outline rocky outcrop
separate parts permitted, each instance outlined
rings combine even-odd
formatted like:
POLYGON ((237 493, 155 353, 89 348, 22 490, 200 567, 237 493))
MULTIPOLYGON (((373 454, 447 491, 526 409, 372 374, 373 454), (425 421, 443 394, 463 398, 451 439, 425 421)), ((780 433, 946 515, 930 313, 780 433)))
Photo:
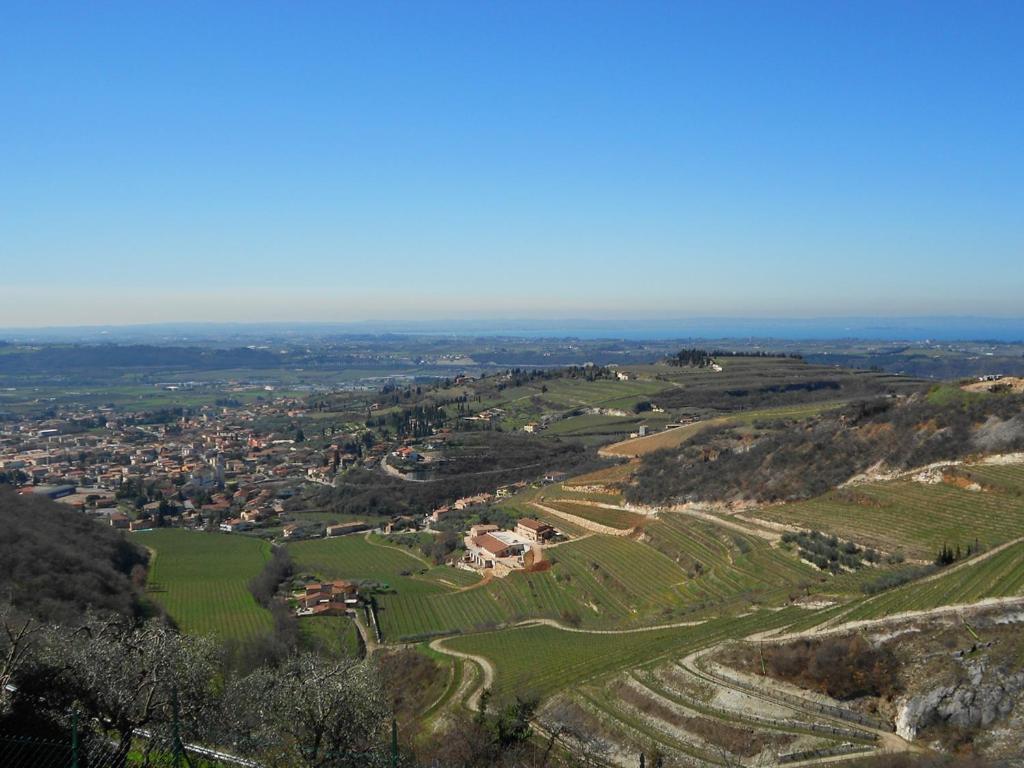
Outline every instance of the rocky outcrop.
POLYGON ((954 685, 939 686, 905 699, 900 703, 895 723, 898 735, 912 741, 925 727, 947 725, 962 729, 985 728, 1009 714, 1024 691, 1024 672, 1001 669, 986 670, 986 663, 979 661, 965 663, 966 679, 954 685))

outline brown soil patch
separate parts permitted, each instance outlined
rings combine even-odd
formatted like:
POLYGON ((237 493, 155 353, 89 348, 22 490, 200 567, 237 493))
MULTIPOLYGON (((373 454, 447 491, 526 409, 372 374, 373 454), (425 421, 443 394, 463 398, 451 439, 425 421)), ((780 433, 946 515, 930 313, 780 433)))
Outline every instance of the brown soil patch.
POLYGON ((520 571, 513 572, 513 576, 516 573, 536 573, 550 570, 552 566, 551 562, 546 560, 527 565, 520 571))
POLYGON ((944 484, 964 490, 979 490, 983 488, 980 484, 966 476, 951 472, 945 472, 942 476, 942 480, 944 484))
POLYGON ((859 429, 860 434, 866 438, 875 438, 881 435, 891 433, 893 430, 893 426, 888 423, 882 423, 878 424, 869 424, 859 429))
POLYGON ((604 486, 611 489, 617 488, 629 482, 633 473, 640 464, 636 459, 628 462, 605 468, 571 478, 563 484, 563 488, 568 491, 589 486, 599 487, 604 486))

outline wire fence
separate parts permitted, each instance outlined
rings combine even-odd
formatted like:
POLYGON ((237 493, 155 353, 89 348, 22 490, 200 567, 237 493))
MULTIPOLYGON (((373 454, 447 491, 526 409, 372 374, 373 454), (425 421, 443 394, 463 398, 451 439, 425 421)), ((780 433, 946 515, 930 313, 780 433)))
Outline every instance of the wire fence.
MULTIPOLYGON (((171 723, 167 732, 136 729, 128 739, 123 740, 101 730, 96 725, 82 722, 77 715, 72 715, 67 731, 39 736, 0 731, 0 768, 279 768, 278 764, 271 766, 212 747, 186 742, 180 737, 176 723, 171 723)), ((323 765, 398 768, 407 764, 399 755, 396 724, 392 722, 391 742, 372 752, 320 753, 318 757, 323 765)))
POLYGON ((139 729, 128 739, 123 741, 92 728, 80 726, 78 717, 72 717, 70 728, 65 733, 51 734, 44 737, 0 732, 0 765, 4 768, 260 768, 258 763, 204 746, 184 743, 176 734, 163 735, 139 729))

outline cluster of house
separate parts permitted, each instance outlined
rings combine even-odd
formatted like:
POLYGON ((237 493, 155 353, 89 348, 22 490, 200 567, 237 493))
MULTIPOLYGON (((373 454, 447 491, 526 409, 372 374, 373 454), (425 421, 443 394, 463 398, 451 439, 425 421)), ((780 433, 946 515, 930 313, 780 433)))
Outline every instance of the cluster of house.
POLYGON ((306 406, 299 400, 285 398, 240 408, 202 407, 167 423, 151 423, 154 413, 119 414, 110 408, 71 407, 56 418, 9 420, 0 424, 0 471, 19 486, 19 492, 41 494, 105 519, 115 528, 138 530, 152 526, 158 516, 164 525, 199 525, 211 520, 228 532, 243 531, 283 512, 283 500, 298 483, 305 481, 333 483, 334 474, 358 459, 340 446, 350 444, 350 435, 335 436, 336 444, 316 448, 290 435, 259 432, 254 425, 268 418, 300 417, 306 406), (128 487, 149 499, 139 507, 135 497, 118 500, 114 494, 128 487))
POLYGON ((483 410, 476 414, 467 415, 461 418, 466 421, 487 422, 499 421, 505 417, 506 412, 503 408, 495 407, 483 410))
POLYGON ((558 532, 550 525, 531 518, 520 518, 514 530, 502 530, 497 525, 483 524, 472 526, 464 539, 465 550, 464 565, 479 570, 486 570, 497 576, 504 576, 527 565, 527 554, 531 552, 537 553, 545 542, 556 536, 558 532))
POLYGON ((487 493, 481 493, 475 495, 459 498, 449 505, 443 505, 433 510, 429 516, 432 523, 439 523, 457 511, 461 511, 472 507, 485 505, 495 498, 497 494, 487 493))
POLYGON ((421 462, 425 460, 425 456, 411 446, 407 445, 403 445, 392 452, 392 456, 405 461, 414 462, 421 462))
POLYGON ((303 590, 293 595, 297 606, 296 611, 296 616, 346 615, 354 613, 355 609, 363 604, 363 600, 355 583, 343 580, 307 583, 303 590))

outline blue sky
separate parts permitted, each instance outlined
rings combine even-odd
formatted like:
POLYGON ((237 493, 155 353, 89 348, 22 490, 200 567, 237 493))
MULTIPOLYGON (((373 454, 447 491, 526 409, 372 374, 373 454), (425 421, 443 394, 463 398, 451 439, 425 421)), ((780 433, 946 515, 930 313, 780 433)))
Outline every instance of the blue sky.
POLYGON ((647 316, 1024 315, 1024 45, 1024 4, 992 2, 553 2, 216 3, 0 2, 0 262, 4 286, 0 326, 179 320, 349 320, 427 316, 647 316))

